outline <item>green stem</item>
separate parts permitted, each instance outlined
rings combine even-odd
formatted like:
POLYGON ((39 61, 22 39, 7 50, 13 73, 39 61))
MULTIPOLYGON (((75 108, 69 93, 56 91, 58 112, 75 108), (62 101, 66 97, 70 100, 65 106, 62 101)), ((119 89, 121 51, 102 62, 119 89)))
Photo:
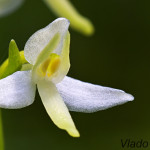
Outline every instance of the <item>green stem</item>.
POLYGON ((0 150, 4 150, 4 145, 3 132, 2 124, 2 120, 1 109, 0 111, 0 150))

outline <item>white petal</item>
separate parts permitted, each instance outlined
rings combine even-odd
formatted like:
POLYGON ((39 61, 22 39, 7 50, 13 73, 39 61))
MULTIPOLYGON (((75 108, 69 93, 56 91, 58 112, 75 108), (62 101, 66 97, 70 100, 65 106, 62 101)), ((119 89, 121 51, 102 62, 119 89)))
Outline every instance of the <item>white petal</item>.
POLYGON ((21 5, 24 0, 0 0, 0 17, 4 16, 14 11, 15 10, 21 5))
POLYGON ((61 62, 60 66, 58 70, 55 74, 52 80, 52 82, 56 84, 57 83, 59 83, 62 79, 63 81, 63 79, 67 74, 69 70, 70 66, 69 51, 70 53, 69 49, 70 51, 70 33, 68 32, 64 38, 63 46, 62 51, 60 56, 61 58, 61 62))
POLYGON ((79 134, 76 128, 72 119, 66 106, 59 94, 55 86, 52 82, 47 82, 44 80, 42 81, 41 81, 37 84, 39 92, 40 95, 43 103, 45 107, 47 112, 51 118, 55 125, 62 129, 66 130, 71 136, 75 137, 79 137, 79 134))
POLYGON ((22 108, 27 106, 33 103, 35 97, 35 93, 36 87, 33 83, 31 79, 31 72, 29 71, 19 71, 5 78, 0 80, 0 107, 3 108, 8 108, 13 109, 22 108))
POLYGON ((125 103, 129 101, 131 101, 135 98, 132 95, 128 94, 121 90, 113 89, 114 88, 105 87, 88 83, 83 82, 69 77, 65 77, 61 82, 57 84, 57 88, 65 103, 71 111, 84 112, 88 113, 106 109, 111 107, 125 103))
POLYGON ((68 20, 64 18, 58 18, 50 24, 44 28, 38 31, 31 36, 27 42, 24 49, 24 52, 26 60, 31 64, 35 64, 36 61, 39 55, 50 42, 56 34, 59 34, 60 36, 60 40, 56 48, 53 52, 59 54, 60 54, 62 49, 63 43, 63 39, 66 34, 68 30, 69 24, 70 24, 68 20))

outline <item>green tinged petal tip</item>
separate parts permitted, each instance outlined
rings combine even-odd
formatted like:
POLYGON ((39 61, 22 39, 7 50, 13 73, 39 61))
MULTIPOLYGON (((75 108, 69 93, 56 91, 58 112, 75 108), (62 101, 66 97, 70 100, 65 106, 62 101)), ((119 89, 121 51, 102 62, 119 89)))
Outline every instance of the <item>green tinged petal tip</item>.
POLYGON ((44 0, 48 7, 53 10, 54 13, 58 16, 68 18, 66 19, 70 20, 71 24, 70 24, 72 28, 85 35, 88 36, 92 35, 94 32, 94 27, 92 23, 89 19, 86 18, 81 15, 80 14, 71 3, 69 0, 44 0))

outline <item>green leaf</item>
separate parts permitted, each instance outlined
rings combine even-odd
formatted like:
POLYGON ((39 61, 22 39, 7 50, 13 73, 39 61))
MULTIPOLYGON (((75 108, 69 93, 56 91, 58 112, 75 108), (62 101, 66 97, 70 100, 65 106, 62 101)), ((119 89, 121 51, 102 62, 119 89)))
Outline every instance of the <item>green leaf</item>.
POLYGON ((22 62, 19 50, 14 40, 11 40, 10 44, 9 45, 9 57, 3 64, 0 69, 0 78, 4 78, 14 73, 15 72, 20 70, 22 66, 22 62))

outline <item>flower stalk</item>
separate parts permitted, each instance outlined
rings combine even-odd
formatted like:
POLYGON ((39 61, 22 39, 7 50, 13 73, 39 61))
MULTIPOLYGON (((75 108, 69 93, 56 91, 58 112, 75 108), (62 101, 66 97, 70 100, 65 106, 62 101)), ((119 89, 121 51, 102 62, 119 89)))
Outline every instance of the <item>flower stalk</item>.
POLYGON ((0 111, 0 150, 4 150, 4 145, 3 132, 2 119, 1 108, 0 111))

